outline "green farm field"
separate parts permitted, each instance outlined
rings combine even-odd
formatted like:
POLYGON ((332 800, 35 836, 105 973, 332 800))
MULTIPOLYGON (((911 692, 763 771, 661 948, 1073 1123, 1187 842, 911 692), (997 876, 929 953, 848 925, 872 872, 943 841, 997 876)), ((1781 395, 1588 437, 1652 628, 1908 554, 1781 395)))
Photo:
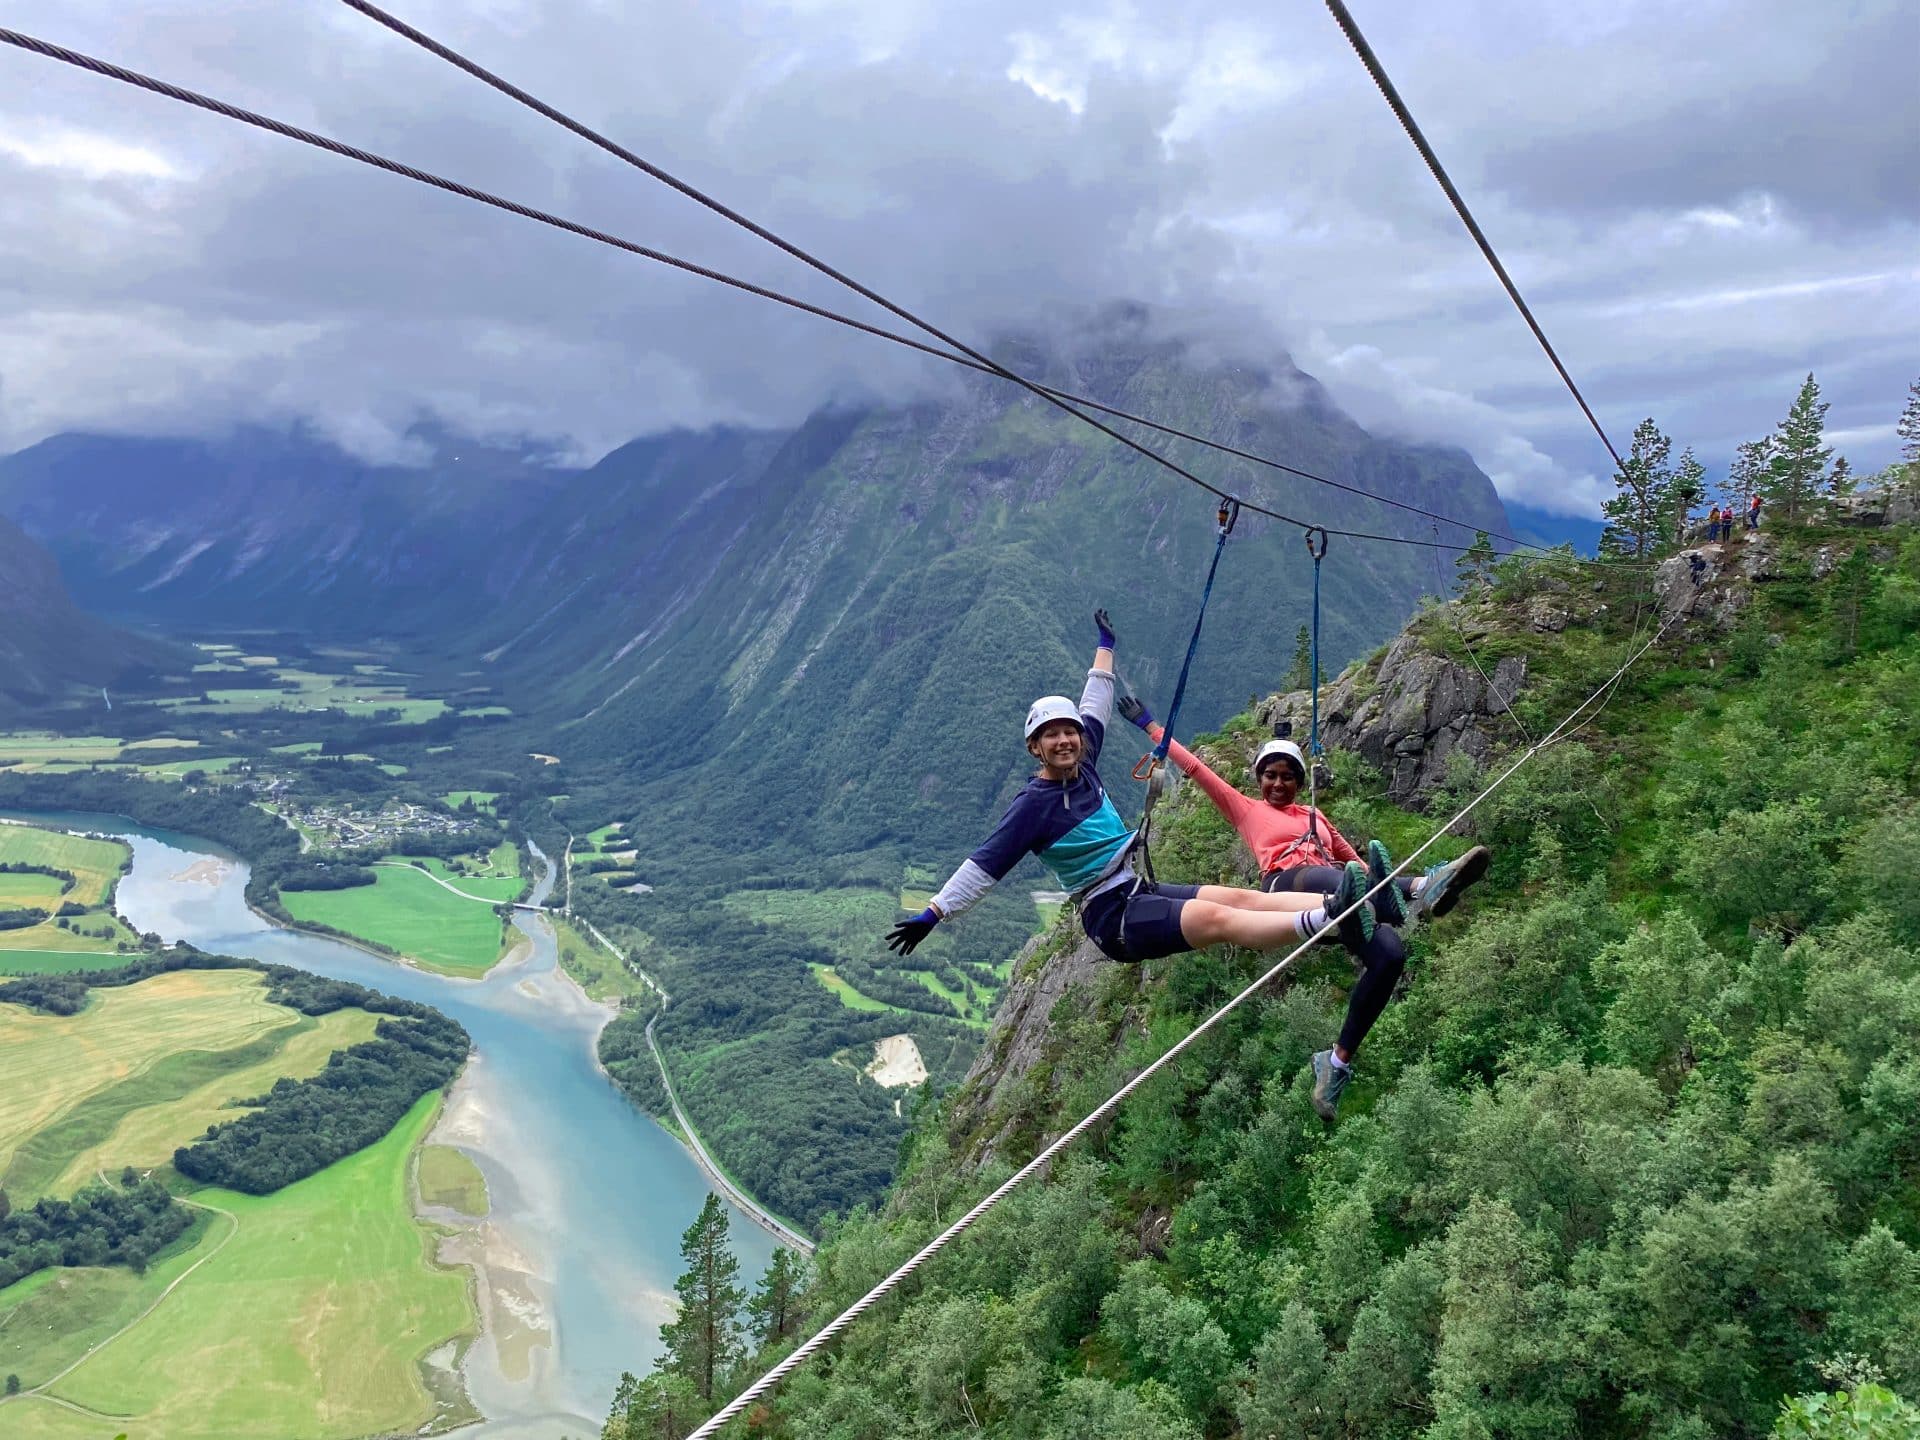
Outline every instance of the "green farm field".
POLYGON ((43 865, 75 875, 75 885, 63 891, 61 881, 49 876, 30 874, 0 875, 0 905, 39 909, 48 917, 37 924, 0 931, 0 973, 51 973, 115 965, 117 944, 136 940, 132 931, 104 906, 131 855, 123 842, 89 838, 17 824, 0 824, 0 862, 43 865), (64 902, 88 907, 87 913, 58 922, 54 914, 64 902), (87 957, 79 964, 60 957, 78 954, 87 957))
MULTIPOLYGON (((169 1164, 175 1148, 196 1138, 210 1126, 234 1119, 232 1103, 265 1094, 279 1078, 304 1079, 322 1071, 333 1053, 374 1038, 378 1017, 359 1008, 346 1008, 319 1017, 295 1016, 294 1023, 268 1032, 250 1044, 223 1051, 187 1050, 171 1055, 143 1075, 105 1091, 35 1138, 61 1136, 61 1144, 49 1147, 57 1156, 76 1151, 46 1193, 69 1195, 98 1173, 114 1174, 129 1164, 142 1172, 169 1164)), ((31 1141, 21 1152, 22 1162, 35 1146, 31 1141)))
MULTIPOLYGON (((820 983, 837 997, 846 1008, 864 1012, 896 1010, 900 1008, 872 998, 857 990, 829 966, 809 963, 809 970, 820 983)), ((911 1013, 900 1009, 903 1014, 911 1013)))
POLYGON ((437 1267, 428 1256, 434 1237, 412 1216, 409 1186, 412 1158, 438 1111, 438 1095, 424 1097, 383 1140, 273 1195, 258 1197, 209 1188, 191 1197, 213 1213, 202 1239, 188 1255, 155 1267, 150 1276, 184 1259, 182 1282, 143 1315, 138 1301, 150 1294, 128 1298, 124 1281, 96 1288, 85 1277, 112 1272, 76 1272, 63 1293, 32 1278, 0 1294, 0 1365, 17 1370, 30 1388, 86 1350, 78 1331, 103 1329, 100 1311, 138 1316, 42 1395, 0 1401, 0 1428, 13 1440, 60 1440, 125 1433, 179 1440, 219 1440, 235 1436, 297 1436, 337 1440, 377 1433, 409 1433, 470 1418, 434 1399, 421 1379, 420 1362, 429 1352, 472 1335, 475 1322, 466 1275, 437 1267), (11 1340, 10 1312, 17 1306, 38 1322, 38 1334, 11 1340), (30 1348, 29 1370, 19 1370, 13 1352, 30 1348))
MULTIPOLYGON (((0 1087, 0 1183, 15 1201, 49 1191, 53 1182, 87 1147, 106 1143, 124 1118, 142 1105, 182 1098, 216 1077, 205 1072, 207 1057, 246 1050, 264 1038, 295 1029, 302 1018, 290 1009, 268 1003, 260 974, 249 971, 176 971, 131 986, 95 990, 87 1009, 73 1016, 46 1016, 13 1004, 0 1004, 0 1054, 6 1055, 9 1083, 0 1087)), ((204 1128, 204 1118, 196 1129, 182 1132, 175 1146, 204 1128)), ((237 1099, 265 1087, 227 1092, 237 1099)), ((250 1053, 240 1063, 263 1057, 250 1053)))
MULTIPOLYGON (((36 864, 67 871, 76 876, 76 883, 64 899, 90 907, 103 904, 129 860, 131 851, 123 842, 95 839, 18 824, 0 824, 0 862, 36 864)), ((45 877, 4 876, 0 880, 25 880, 45 877)))
POLYGON ((375 885, 335 891, 283 892, 281 900, 295 920, 326 925, 389 949, 433 969, 447 973, 477 975, 491 968, 503 952, 504 924, 489 905, 450 891, 435 878, 407 864, 377 866, 375 885))
MULTIPOLYGON (((99 969, 114 968, 130 959, 130 953, 113 950, 81 949, 60 951, 0 949, 0 976, 17 976, 51 974, 69 974, 99 969)), ((82 936, 87 944, 98 945, 104 942, 82 936)))

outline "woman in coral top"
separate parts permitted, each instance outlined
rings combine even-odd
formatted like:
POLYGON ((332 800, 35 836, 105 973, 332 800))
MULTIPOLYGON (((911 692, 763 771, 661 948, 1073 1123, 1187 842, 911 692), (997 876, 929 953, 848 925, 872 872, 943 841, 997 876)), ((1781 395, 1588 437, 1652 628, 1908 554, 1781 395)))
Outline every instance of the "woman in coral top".
MULTIPOLYGON (((1320 810, 1297 803, 1299 789, 1306 779, 1305 757, 1291 740, 1274 739, 1262 747, 1252 766, 1261 794, 1258 800, 1241 793, 1175 740, 1168 749, 1171 760, 1202 789, 1253 852, 1266 891, 1321 891, 1326 876, 1338 877, 1347 862, 1365 863, 1375 885, 1393 869, 1384 844, 1373 839, 1365 862, 1320 810)), ((1373 901, 1379 925, 1366 945, 1354 952, 1365 969, 1350 992, 1346 1018, 1336 1045, 1312 1056, 1314 1106, 1324 1119, 1332 1120, 1351 1073, 1352 1058, 1389 999, 1405 965, 1406 947, 1395 929, 1415 913, 1442 916, 1452 909, 1462 891, 1486 874, 1491 854, 1483 847, 1478 847, 1412 881, 1400 878, 1376 891, 1373 901)), ((1140 701, 1129 694, 1118 702, 1117 711, 1158 743, 1163 732, 1140 701)))

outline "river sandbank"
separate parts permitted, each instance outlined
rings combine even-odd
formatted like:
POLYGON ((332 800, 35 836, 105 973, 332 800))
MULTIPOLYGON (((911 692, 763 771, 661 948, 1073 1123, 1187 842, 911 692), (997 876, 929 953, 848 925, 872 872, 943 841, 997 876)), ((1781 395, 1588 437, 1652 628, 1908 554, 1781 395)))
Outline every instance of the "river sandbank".
MULTIPOLYGON (((552 1380, 553 1336, 551 1293, 556 1278, 550 1266, 541 1266, 494 1215, 491 1198, 486 1216, 470 1216, 424 1201, 415 1187, 416 1212, 443 1233, 435 1257, 441 1263, 470 1270, 480 1331, 458 1365, 470 1393, 477 1398, 508 1385, 546 1389, 552 1380)), ((427 1143, 450 1146, 480 1163, 483 1157, 502 1162, 490 1144, 492 1129, 483 1090, 484 1057, 474 1053, 455 1081, 427 1143)))

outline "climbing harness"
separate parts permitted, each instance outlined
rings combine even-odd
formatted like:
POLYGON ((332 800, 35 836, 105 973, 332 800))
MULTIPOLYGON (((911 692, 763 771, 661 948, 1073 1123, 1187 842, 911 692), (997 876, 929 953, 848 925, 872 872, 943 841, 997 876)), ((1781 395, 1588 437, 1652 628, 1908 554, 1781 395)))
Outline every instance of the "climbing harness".
MULTIPOLYGON (((1130 902, 1143 887, 1157 883, 1151 857, 1150 836, 1154 807, 1164 788, 1163 766, 1174 738, 1174 732, 1222 552, 1238 518, 1241 503, 1232 496, 1222 498, 1217 510, 1217 536, 1192 634, 1176 684, 1160 742, 1134 766, 1132 777, 1147 784, 1140 822, 1119 863, 1122 868, 1133 865, 1136 854, 1140 862, 1127 896, 1130 902)), ((1126 924, 1123 910, 1120 938, 1123 949, 1126 941, 1126 924)), ((1099 890, 1097 886, 1084 898, 1089 899, 1099 890)))

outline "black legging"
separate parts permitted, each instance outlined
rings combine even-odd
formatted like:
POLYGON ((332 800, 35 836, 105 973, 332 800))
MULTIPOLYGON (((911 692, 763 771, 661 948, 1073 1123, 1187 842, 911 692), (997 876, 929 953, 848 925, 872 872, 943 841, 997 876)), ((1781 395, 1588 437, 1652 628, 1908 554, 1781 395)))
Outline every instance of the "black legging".
MULTIPOLYGON (((1338 1044, 1351 1057, 1358 1049, 1387 1004, 1405 967, 1406 949, 1397 930, 1385 924, 1377 924, 1373 937, 1358 954, 1363 972, 1351 988, 1347 1010, 1338 1044)), ((1302 866, 1291 870, 1275 871, 1264 877, 1262 888, 1270 892, 1294 891, 1326 894, 1330 899, 1341 883, 1342 871, 1326 866, 1302 866)), ((1408 894, 1411 888, 1404 879, 1395 880, 1408 894)))

